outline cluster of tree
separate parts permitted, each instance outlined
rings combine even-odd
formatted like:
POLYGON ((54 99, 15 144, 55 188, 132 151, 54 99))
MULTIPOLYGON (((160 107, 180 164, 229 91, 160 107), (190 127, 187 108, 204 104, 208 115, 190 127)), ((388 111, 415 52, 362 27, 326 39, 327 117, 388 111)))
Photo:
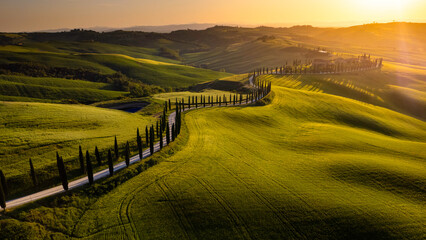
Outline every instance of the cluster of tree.
POLYGON ((276 37, 272 35, 271 36, 265 35, 263 36, 258 38, 257 41, 259 41, 266 42, 271 41, 276 39, 276 37))
POLYGON ((292 65, 287 63, 283 66, 271 68, 267 67, 260 68, 253 71, 253 75, 258 76, 258 75, 269 74, 289 75, 296 74, 310 74, 327 73, 331 74, 348 72, 352 72, 368 70, 373 69, 380 69, 383 64, 383 58, 375 59, 371 59, 370 55, 365 54, 354 59, 346 59, 324 60, 320 59, 312 60, 305 60, 304 64, 301 60, 294 60, 292 65))
POLYGON ((179 56, 179 51, 175 50, 165 47, 161 47, 159 50, 159 56, 160 56, 176 60, 181 61, 182 59, 180 55, 179 56))

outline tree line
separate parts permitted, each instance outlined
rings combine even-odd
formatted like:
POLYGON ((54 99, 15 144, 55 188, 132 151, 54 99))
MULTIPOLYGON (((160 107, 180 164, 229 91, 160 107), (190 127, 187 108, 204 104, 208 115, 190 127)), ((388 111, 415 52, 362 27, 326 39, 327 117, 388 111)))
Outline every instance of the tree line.
POLYGON ((252 74, 256 76, 267 74, 288 75, 316 74, 325 73, 333 74, 340 73, 361 71, 373 69, 380 69, 383 65, 383 58, 373 59, 368 55, 364 54, 364 55, 357 57, 359 58, 349 59, 323 60, 322 59, 310 60, 305 60, 304 64, 301 60, 293 60, 292 65, 287 62, 283 65, 278 67, 265 67, 259 68, 254 70, 252 74))
POLYGON ((113 74, 102 74, 97 71, 89 69, 79 68, 57 67, 52 67, 36 63, 29 62, 27 63, 10 63, 0 64, 0 74, 13 75, 23 75, 33 77, 47 77, 71 79, 107 83, 111 84, 115 91, 130 91, 131 96, 138 97, 149 96, 149 95, 165 91, 164 89, 158 86, 151 86, 130 78, 123 74, 118 72, 113 74))
MULTIPOLYGON (((176 140, 181 131, 182 121, 182 112, 190 109, 215 106, 240 105, 255 102, 268 94, 271 90, 271 82, 260 81, 254 79, 254 87, 252 92, 248 94, 233 94, 220 96, 190 96, 186 103, 184 98, 175 101, 173 109, 170 99, 164 102, 163 112, 155 124, 145 127, 145 145, 149 150, 150 155, 153 155, 155 151, 155 141, 159 141, 159 151, 165 146, 176 140), (174 122, 170 124, 167 117, 168 113, 174 110, 174 122)), ((91 186, 94 182, 94 166, 100 167, 104 165, 106 161, 102 157, 97 146, 95 146, 93 157, 87 149, 84 155, 81 144, 78 149, 78 159, 79 170, 82 175, 87 175, 88 181, 91 186)), ((110 176, 114 176, 114 161, 118 161, 120 157, 120 152, 116 135, 114 141, 113 148, 108 149, 106 159, 110 176)), ((56 157, 58 176, 65 191, 69 189, 68 183, 67 168, 62 156, 56 151, 56 157)), ((4 210, 6 207, 6 200, 8 192, 6 178, 0 169, 0 205, 4 210)), ((144 141, 138 127, 136 130, 136 142, 138 155, 140 160, 144 158, 143 153, 144 141)), ((31 157, 29 160, 29 175, 34 186, 38 186, 39 183, 37 178, 35 169, 31 157)), ((130 166, 130 158, 131 154, 129 140, 125 145, 123 154, 126 166, 130 166)))

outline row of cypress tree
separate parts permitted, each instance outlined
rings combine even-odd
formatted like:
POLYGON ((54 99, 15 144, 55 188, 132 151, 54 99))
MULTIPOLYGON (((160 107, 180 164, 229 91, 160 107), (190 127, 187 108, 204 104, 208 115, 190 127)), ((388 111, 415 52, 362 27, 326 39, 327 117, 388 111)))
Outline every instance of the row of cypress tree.
POLYGON ((305 64, 302 64, 302 61, 297 60, 293 62, 293 65, 289 65, 287 64, 279 67, 271 68, 265 67, 257 69, 253 71, 253 75, 257 76, 267 74, 273 74, 273 73, 282 75, 285 74, 304 74, 321 73, 325 72, 330 73, 342 73, 347 72, 360 71, 368 69, 380 69, 383 65, 383 58, 371 59, 369 55, 368 57, 365 55, 363 56, 359 56, 358 60, 348 61, 340 61, 335 63, 327 62, 317 64, 314 62, 310 61, 305 64))

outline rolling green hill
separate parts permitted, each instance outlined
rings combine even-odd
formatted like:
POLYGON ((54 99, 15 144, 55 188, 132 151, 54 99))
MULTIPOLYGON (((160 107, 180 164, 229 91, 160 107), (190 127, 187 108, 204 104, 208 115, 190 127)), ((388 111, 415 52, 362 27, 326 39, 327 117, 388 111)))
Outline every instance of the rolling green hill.
MULTIPOLYGON (((188 132, 176 143, 181 150, 163 161, 94 201, 86 200, 90 193, 81 192, 69 197, 56 197, 64 203, 33 205, 32 211, 20 210, 14 216, 23 221, 31 221, 37 224, 32 229, 40 228, 43 234, 57 234, 89 239, 118 238, 170 239, 195 238, 209 239, 228 238, 360 239, 421 239, 425 232, 423 209, 426 183, 424 161, 426 154, 420 150, 426 147, 426 122, 387 109, 342 97, 308 90, 274 86, 271 105, 205 109, 185 113, 185 121, 188 132), (56 220, 51 224, 48 215, 54 212, 56 220)), ((17 225, 10 220, 3 220, 12 226, 17 225)))
POLYGON ((206 69, 201 69, 182 65, 160 62, 152 60, 141 59, 137 59, 126 56, 118 55, 99 55, 91 54, 83 56, 91 61, 99 63, 115 71, 123 73, 127 76, 140 81, 144 83, 156 85, 164 87, 187 87, 201 82, 213 80, 228 76, 230 76, 230 73, 218 72, 206 69))
POLYGON ((201 82, 218 79, 230 75, 229 73, 217 72, 206 69, 199 69, 188 66, 156 61, 149 59, 141 59, 119 54, 97 54, 93 53, 87 54, 73 53, 69 54, 65 53, 41 52, 0 51, 0 63, 20 63, 33 62, 52 67, 65 67, 74 69, 79 68, 93 70, 103 74, 111 74, 119 72, 139 82, 165 87, 187 87, 201 82))

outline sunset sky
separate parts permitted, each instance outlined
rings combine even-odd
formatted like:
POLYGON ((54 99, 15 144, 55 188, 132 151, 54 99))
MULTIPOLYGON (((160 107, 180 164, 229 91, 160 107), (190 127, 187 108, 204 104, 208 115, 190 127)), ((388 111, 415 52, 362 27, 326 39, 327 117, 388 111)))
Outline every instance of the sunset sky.
POLYGON ((300 0, 296 1, 278 0, 152 0, 17 0, 0 0, 0 31, 30 31, 63 28, 84 28, 97 26, 116 27, 194 23, 236 24, 245 25, 309 24, 317 26, 340 26, 375 22, 403 21, 426 22, 426 0, 300 0))

